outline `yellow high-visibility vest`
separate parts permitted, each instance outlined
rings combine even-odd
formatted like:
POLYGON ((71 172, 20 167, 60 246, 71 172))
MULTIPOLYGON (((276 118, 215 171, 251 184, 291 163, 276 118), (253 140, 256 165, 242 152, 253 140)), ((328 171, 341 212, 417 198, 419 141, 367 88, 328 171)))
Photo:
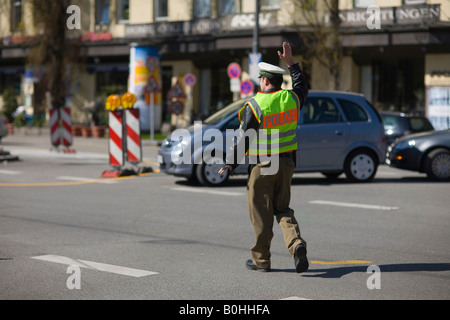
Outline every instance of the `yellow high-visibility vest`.
POLYGON ((250 155, 265 155, 289 152, 297 150, 297 143, 296 130, 300 107, 300 101, 295 92, 288 90, 278 90, 278 91, 267 93, 260 92, 251 99, 239 112, 239 120, 242 121, 242 115, 247 104, 250 107, 260 125, 258 133, 251 143, 248 153, 250 155))

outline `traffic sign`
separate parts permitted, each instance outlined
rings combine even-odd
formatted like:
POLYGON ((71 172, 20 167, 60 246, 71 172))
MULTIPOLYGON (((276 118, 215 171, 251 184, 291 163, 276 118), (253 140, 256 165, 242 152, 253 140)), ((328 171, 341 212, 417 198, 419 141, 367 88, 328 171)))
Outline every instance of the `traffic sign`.
POLYGON ((154 76, 150 76, 147 83, 145 88, 146 92, 151 93, 155 93, 160 91, 160 90, 159 86, 158 81, 154 76))
POLYGON ((150 74, 154 74, 159 65, 158 59, 155 57, 151 56, 149 57, 148 57, 146 62, 146 66, 150 74))
POLYGON ((241 75, 241 68, 239 64, 235 63, 230 63, 227 69, 228 76, 233 79, 234 78, 239 78, 241 75))
POLYGON ((179 115, 183 112, 184 106, 184 105, 181 101, 177 100, 177 101, 172 102, 170 106, 170 110, 172 114, 179 115))
POLYGON ((186 74, 183 79, 185 85, 190 86, 194 86, 196 82, 196 77, 192 74, 186 74))
POLYGON ((174 86, 173 86, 169 92, 167 97, 169 100, 175 98, 186 98, 186 96, 184 91, 179 81, 178 80, 174 86))
POLYGON ((248 81, 245 81, 241 82, 240 89, 241 94, 246 96, 252 93, 254 89, 254 86, 252 82, 247 80, 248 81))

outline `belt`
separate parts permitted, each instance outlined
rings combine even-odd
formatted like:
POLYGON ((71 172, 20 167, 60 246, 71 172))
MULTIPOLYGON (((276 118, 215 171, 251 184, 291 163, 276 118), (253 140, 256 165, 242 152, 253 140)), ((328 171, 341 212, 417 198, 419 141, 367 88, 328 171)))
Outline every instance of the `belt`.
POLYGON ((284 153, 280 153, 279 156, 281 158, 285 158, 294 159, 294 152, 286 152, 284 153))
POLYGON ((288 152, 277 154, 270 155, 266 156, 262 159, 263 161, 262 162, 260 156, 257 156, 257 163, 259 163, 270 160, 270 157, 274 157, 279 156, 277 157, 282 158, 291 159, 295 161, 296 157, 295 151, 291 151, 293 152, 288 152))

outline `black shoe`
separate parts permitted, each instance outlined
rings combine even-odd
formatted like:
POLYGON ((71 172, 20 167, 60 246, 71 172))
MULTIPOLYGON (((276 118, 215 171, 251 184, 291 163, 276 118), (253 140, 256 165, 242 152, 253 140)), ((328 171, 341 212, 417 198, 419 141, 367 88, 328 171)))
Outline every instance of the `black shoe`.
POLYGON ((270 270, 270 268, 260 268, 255 265, 251 259, 250 259, 246 261, 246 267, 250 270, 258 271, 263 272, 269 272, 270 270))
POLYGON ((309 267, 308 258, 307 260, 306 252, 307 254, 306 247, 302 244, 300 244, 295 248, 294 259, 296 271, 297 273, 301 273, 307 271, 309 267))

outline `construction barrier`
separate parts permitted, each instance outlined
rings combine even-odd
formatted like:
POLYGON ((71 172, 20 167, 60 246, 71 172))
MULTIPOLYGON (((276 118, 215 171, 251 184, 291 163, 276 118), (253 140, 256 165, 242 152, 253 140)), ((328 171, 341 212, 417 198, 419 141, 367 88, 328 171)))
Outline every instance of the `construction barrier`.
POLYGON ((125 109, 126 129, 126 138, 127 158, 128 162, 135 164, 142 162, 142 150, 141 141, 140 130, 139 109, 125 109))
POLYGON ((61 122, 62 120, 61 129, 61 138, 64 146, 69 147, 72 145, 73 141, 72 133, 71 126, 72 128, 71 113, 71 109, 69 108, 62 108, 60 109, 61 115, 61 122))
POLYGON ((53 146, 58 147, 61 143, 60 135, 59 120, 58 110, 56 109, 50 109, 49 114, 50 112, 50 118, 49 122, 50 130, 50 134, 51 142, 53 146))
POLYGON ((54 147, 58 147, 63 144, 66 148, 62 151, 67 152, 72 152, 76 151, 70 148, 73 143, 73 139, 71 127, 72 127, 71 114, 71 110, 67 107, 62 108, 53 108, 49 110, 50 116, 50 122, 49 120, 51 142, 54 147))
POLYGON ((114 167, 118 166, 119 167, 123 166, 125 162, 124 160, 123 145, 123 125, 122 121, 123 117, 123 110, 118 110, 114 111, 109 111, 109 153, 110 165, 114 167))
POLYGON ((146 167, 137 167, 142 161, 142 149, 140 129, 139 109, 132 109, 136 100, 135 96, 129 93, 127 93, 121 97, 117 95, 112 95, 107 98, 106 105, 106 109, 109 110, 109 154, 110 164, 114 170, 107 170, 102 173, 101 177, 114 177, 134 175, 145 172, 151 172, 153 169, 146 167), (124 167, 127 162, 134 166, 132 169, 124 167))

